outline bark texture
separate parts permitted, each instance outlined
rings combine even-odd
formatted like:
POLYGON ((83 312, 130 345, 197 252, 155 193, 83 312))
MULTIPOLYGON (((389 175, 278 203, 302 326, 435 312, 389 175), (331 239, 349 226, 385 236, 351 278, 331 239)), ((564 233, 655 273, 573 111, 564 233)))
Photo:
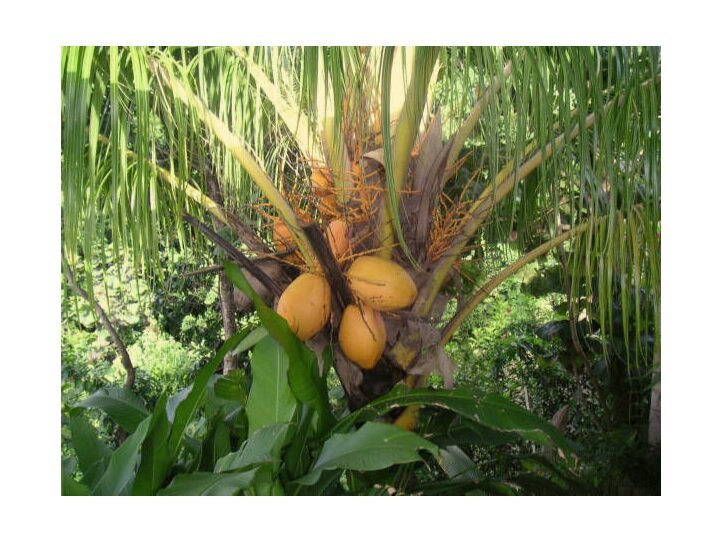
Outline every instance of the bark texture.
MULTIPOLYGON (((219 294, 221 315, 223 320, 224 338, 226 341, 237 332, 237 326, 235 318, 236 311, 233 291, 233 287, 225 273, 221 272, 219 275, 219 294)), ((208 189, 209 195, 218 205, 223 206, 223 199, 216 179, 213 174, 206 175, 206 184, 208 189)), ((229 352, 224 356, 223 367, 223 373, 225 374, 234 369, 239 368, 238 357, 229 352)), ((212 224, 217 231, 225 225, 215 216, 212 216, 212 224)))

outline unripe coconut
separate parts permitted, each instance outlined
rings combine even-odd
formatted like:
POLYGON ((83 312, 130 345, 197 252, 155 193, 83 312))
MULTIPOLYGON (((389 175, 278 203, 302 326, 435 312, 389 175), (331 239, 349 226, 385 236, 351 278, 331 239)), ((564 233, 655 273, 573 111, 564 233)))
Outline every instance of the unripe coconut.
POLYGON ((348 305, 343 314, 338 332, 339 344, 345 356, 351 361, 363 369, 368 370, 373 369, 380 359, 384 351, 387 337, 384 320, 379 312, 367 306, 348 305))
POLYGON ((346 222, 341 219, 337 219, 330 222, 326 228, 325 235, 332 252, 336 260, 340 260, 348 255, 350 248, 350 243, 348 237, 348 228, 346 222))
POLYGON ((361 256, 354 260, 346 274, 352 292, 366 304, 377 310, 388 311, 400 310, 409 306, 415 301, 417 294, 417 288, 410 275, 399 265, 389 260, 374 256, 361 256))
POLYGON ((319 275, 308 273, 304 273, 294 280, 285 290, 280 297, 277 305, 276 312, 286 319, 291 329, 300 340, 304 341, 310 338, 320 331, 329 320, 331 307, 330 287, 325 278, 319 275))

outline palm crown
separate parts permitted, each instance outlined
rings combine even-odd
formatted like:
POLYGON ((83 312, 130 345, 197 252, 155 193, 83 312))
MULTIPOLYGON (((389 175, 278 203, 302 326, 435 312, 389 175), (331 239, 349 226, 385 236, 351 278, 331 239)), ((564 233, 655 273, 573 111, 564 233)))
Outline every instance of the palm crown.
MULTIPOLYGON (((632 318, 660 331, 660 52, 654 48, 310 47, 258 48, 117 48, 74 47, 62 49, 63 128, 62 139, 63 250, 71 262, 80 251, 87 264, 93 259, 95 237, 109 232, 117 255, 131 253, 139 273, 159 274, 158 244, 173 238, 194 249, 202 246, 185 225, 187 218, 204 220, 208 213, 234 233, 241 252, 268 258, 263 272, 280 293, 299 272, 322 272, 331 282, 335 313, 327 330, 333 342, 345 306, 357 300, 357 290, 347 291, 342 273, 361 255, 393 260, 405 270, 418 288, 411 305, 383 315, 388 334, 375 385, 339 352, 334 362, 347 394, 363 404, 402 378, 414 386, 443 362, 442 348, 466 315, 503 279, 546 251, 566 245, 570 300, 576 313, 582 309, 598 320, 603 334, 612 333, 613 306, 620 305, 625 344, 642 341, 640 325, 630 326, 632 318), (484 239, 513 237, 528 253, 481 287, 463 272, 462 261, 481 255, 484 239), (339 221, 349 246, 330 259, 316 233, 339 221), (449 321, 442 320, 451 297, 458 297, 458 310, 449 321), (213 197, 208 182, 211 177, 222 193, 213 197)), ((634 348, 637 364, 649 362, 644 348, 634 348)), ((336 238, 325 236, 332 249, 336 238)))

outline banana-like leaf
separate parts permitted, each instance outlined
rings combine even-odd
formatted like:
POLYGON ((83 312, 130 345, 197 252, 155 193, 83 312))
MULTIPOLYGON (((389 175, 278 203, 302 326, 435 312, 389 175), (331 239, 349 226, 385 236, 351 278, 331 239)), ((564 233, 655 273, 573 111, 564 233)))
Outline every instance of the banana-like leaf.
POLYGON ((479 424, 496 431, 514 433, 531 441, 550 447, 562 449, 567 456, 578 452, 577 446, 566 438, 548 422, 501 396, 471 391, 467 389, 442 390, 434 389, 408 389, 403 386, 399 386, 390 392, 344 418, 334 427, 333 432, 342 432, 349 429, 355 423, 381 415, 394 408, 413 405, 440 408, 450 410, 479 424))
POLYGON ((124 429, 129 432, 135 431, 139 424, 150 415, 150 414, 139 397, 127 389, 115 387, 107 387, 99 390, 79 404, 79 407, 86 408, 97 408, 102 410, 112 419, 124 429))
POLYGON ((175 477, 168 487, 158 492, 159 496, 230 496, 238 494, 242 490, 248 489, 254 481, 256 469, 244 472, 232 473, 221 473, 199 472, 188 474, 182 474, 175 477))
POLYGON ((380 470, 395 464, 402 464, 422 460, 419 450, 425 450, 436 456, 439 452, 436 445, 413 433, 386 423, 367 422, 358 431, 346 434, 336 434, 326 441, 316 461, 308 474, 296 481, 299 485, 314 485, 320 478, 323 471, 337 469, 346 469, 362 471, 380 470))
POLYGON ((247 405, 247 410, 250 434, 266 426, 289 421, 293 418, 297 405, 296 398, 288 383, 289 358, 286 352, 274 338, 268 336, 259 342, 253 350, 251 358, 251 368, 253 376, 253 383, 250 390, 247 405))

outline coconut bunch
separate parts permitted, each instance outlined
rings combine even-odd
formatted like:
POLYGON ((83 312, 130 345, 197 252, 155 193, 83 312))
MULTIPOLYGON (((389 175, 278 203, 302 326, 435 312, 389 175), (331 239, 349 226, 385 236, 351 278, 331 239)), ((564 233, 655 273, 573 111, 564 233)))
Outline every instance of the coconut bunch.
POLYGON ((286 224, 279 218, 273 219, 272 239, 277 255, 287 264, 298 269, 300 273, 287 287, 279 298, 276 307, 277 313, 286 319, 292 331, 303 341, 309 341, 329 324, 345 357, 363 370, 371 370, 378 364, 386 348, 387 336, 385 317, 391 317, 412 305, 417 295, 417 287, 410 273, 396 262, 375 255, 377 241, 368 232, 375 218, 382 191, 365 183, 359 162, 355 162, 352 174, 352 192, 344 203, 338 195, 328 168, 313 168, 309 181, 311 194, 311 209, 293 208, 300 222, 323 224, 323 239, 342 278, 343 285, 350 293, 338 319, 331 322, 333 289, 322 265, 304 261, 295 248, 295 243, 286 224), (313 222, 311 210, 318 218, 313 222))
MULTIPOLYGON (((345 357, 361 369, 371 370, 378 364, 386 347, 387 333, 383 313, 392 313, 410 306, 416 298, 417 288, 409 274, 397 263, 375 256, 360 256, 354 260, 345 274, 348 285, 354 297, 354 302, 345 306, 337 331, 339 345, 345 357)), ((328 280, 320 273, 303 272, 291 282, 279 298, 276 308, 277 313, 286 319, 291 329, 299 339, 305 341, 311 339, 327 325, 331 318, 331 287, 328 280)))
MULTIPOLYGON (((408 363, 399 362, 394 350, 404 336, 421 333, 414 360, 422 347, 432 346, 427 340, 431 323, 422 321, 412 310, 420 288, 426 278, 425 268, 444 251, 448 236, 442 232, 444 220, 436 214, 449 210, 432 203, 437 199, 444 169, 441 165, 444 156, 441 142, 440 119, 434 119, 420 138, 411 158, 410 174, 405 184, 408 188, 401 193, 402 227, 412 255, 419 265, 415 267, 396 243, 389 256, 381 257, 383 242, 381 230, 382 210, 387 188, 381 148, 360 148, 360 152, 355 152, 344 183, 328 164, 313 164, 301 196, 287 194, 301 227, 317 227, 337 272, 335 277, 326 264, 303 259, 285 222, 279 218, 272 219, 272 241, 278 258, 297 275, 278 298, 276 309, 300 340, 312 343, 317 340, 335 342, 334 362, 352 406, 361 405, 381 394, 412 372, 408 363)), ((372 137, 367 144, 374 145, 378 141, 372 137)))
MULTIPOLYGON (((462 212, 449 230, 443 231, 445 210, 437 204, 448 169, 449 144, 443 142, 440 115, 431 115, 428 109, 418 118, 418 130, 409 149, 406 172, 389 184, 387 168, 392 164, 382 128, 379 85, 369 76, 360 87, 348 85, 340 120, 333 117, 332 96, 319 97, 318 121, 321 152, 306 161, 306 182, 294 182, 285 195, 297 219, 295 227, 285 217, 272 218, 272 239, 276 254, 292 272, 292 280, 277 300, 276 310, 301 340, 313 342, 318 333, 340 347, 333 348, 335 367, 353 408, 353 396, 360 396, 361 405, 390 389, 394 384, 413 372, 421 351, 434 347, 432 322, 441 309, 429 314, 414 310, 414 304, 433 263, 445 252, 451 237, 464 222, 462 212), (307 227, 317 227, 322 243, 310 242, 313 253, 303 255, 296 243, 313 231, 307 227), (395 210, 396 224, 391 227, 390 207, 395 210)), ((393 71, 399 74, 393 81, 390 102, 390 140, 395 144, 409 78, 408 65, 394 62, 393 71)))

